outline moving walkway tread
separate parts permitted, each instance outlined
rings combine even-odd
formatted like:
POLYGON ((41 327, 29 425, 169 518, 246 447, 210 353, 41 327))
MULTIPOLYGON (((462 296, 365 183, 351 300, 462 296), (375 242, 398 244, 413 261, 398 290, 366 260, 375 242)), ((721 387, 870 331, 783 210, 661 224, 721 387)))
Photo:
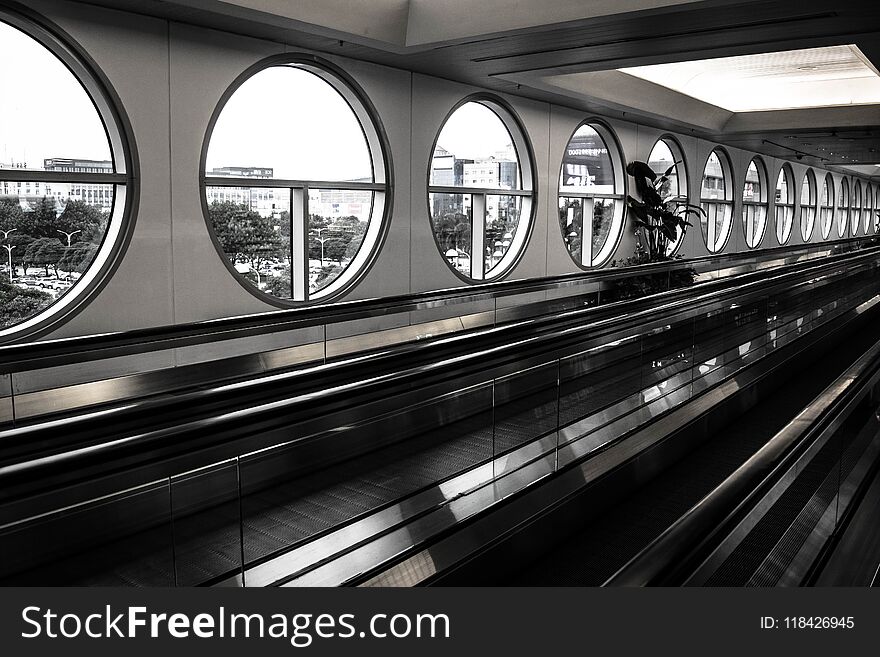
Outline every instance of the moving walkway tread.
POLYGON ((567 538, 543 551, 502 583, 521 586, 599 586, 655 539, 756 452, 876 341, 876 332, 866 327, 841 345, 811 363, 769 397, 765 398, 700 447, 623 500, 590 519, 567 538))

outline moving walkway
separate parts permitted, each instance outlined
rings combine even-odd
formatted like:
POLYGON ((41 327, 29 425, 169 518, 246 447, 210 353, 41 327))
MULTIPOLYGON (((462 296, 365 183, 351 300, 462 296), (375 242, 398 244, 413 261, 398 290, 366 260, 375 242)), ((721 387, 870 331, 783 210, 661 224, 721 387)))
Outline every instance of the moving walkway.
MULTIPOLYGON (((493 298, 492 322, 478 319, 470 330, 332 358, 320 362, 244 376, 233 367, 220 371, 224 382, 212 385, 195 376, 188 387, 36 416, 0 435, 2 450, 0 516, 6 582, 37 583, 226 585, 394 583, 423 583, 444 569, 438 559, 421 560, 422 573, 403 582, 397 576, 427 552, 517 499, 590 463, 594 467, 616 447, 641 454, 646 427, 658 437, 709 395, 752 375, 752 364, 786 359, 837 334, 873 309, 877 292, 875 247, 718 279, 646 299, 600 303, 601 290, 547 300, 546 289, 520 289, 518 294, 546 294, 531 308, 519 305, 507 321, 498 321, 499 288, 468 293, 493 298)), ((103 357, 145 344, 129 335, 85 345, 82 354, 103 357)), ((240 338, 263 329, 245 322, 201 327, 200 338, 240 338)), ((197 332, 190 328, 153 339, 153 343, 183 347, 197 332)), ((36 357, 48 365, 63 358, 63 348, 51 344, 36 357)), ((278 318, 277 327, 310 320, 303 314, 278 318)), ((333 314, 367 312, 351 305, 333 314)), ((400 305, 437 302, 400 300, 400 305)))

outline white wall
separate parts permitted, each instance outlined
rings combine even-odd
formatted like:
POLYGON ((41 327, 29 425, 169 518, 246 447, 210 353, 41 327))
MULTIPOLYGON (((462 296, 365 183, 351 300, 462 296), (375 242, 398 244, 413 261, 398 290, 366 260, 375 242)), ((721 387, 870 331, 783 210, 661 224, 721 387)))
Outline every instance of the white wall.
MULTIPOLYGON (((59 0, 33 0, 30 7, 58 25, 90 54, 118 95, 132 125, 140 167, 139 200, 133 214, 134 236, 117 272, 83 310, 48 337, 53 338, 215 318, 277 309, 245 289, 229 272, 210 240, 199 191, 199 159, 209 120, 223 93, 243 70, 266 57, 291 50, 281 44, 59 0)), ((357 81, 376 108, 388 139, 394 179, 391 220, 381 251, 360 283, 343 298, 350 299, 409 293, 464 285, 442 259, 431 233, 426 196, 430 150, 444 118, 456 103, 479 88, 335 56, 323 55, 357 81)), ((567 254, 558 224, 556 190, 562 153, 572 132, 585 117, 580 111, 513 96, 504 97, 525 127, 535 157, 536 197, 533 228, 523 256, 506 278, 520 279, 579 271, 567 254)), ((625 160, 645 160, 661 131, 625 121, 607 120, 622 147, 625 160)), ((685 154, 691 202, 698 203, 701 172, 714 144, 688 135, 676 135, 685 154)), ((770 208, 762 246, 775 246, 773 191, 781 160, 763 158, 768 169, 770 208)), ((743 180, 752 153, 728 147, 734 171, 735 199, 740 197, 743 180)), ((736 200, 732 233, 726 251, 746 251, 741 220, 741 201, 736 200)), ((679 252, 690 258, 707 254, 697 222, 679 252)), ((631 255, 636 241, 627 227, 614 258, 631 255)), ((794 188, 798 194, 805 166, 793 161, 794 188)), ((801 243, 797 213, 790 243, 801 243)), ((810 241, 821 241, 818 224, 810 241)), ((819 194, 824 173, 816 170, 819 194)))

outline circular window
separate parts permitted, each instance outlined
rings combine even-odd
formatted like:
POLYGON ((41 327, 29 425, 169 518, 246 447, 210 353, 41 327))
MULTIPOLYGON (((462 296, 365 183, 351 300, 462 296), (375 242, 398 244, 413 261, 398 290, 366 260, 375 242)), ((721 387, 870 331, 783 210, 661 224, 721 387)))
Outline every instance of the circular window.
POLYGON ((560 226, 568 251, 576 263, 582 267, 599 266, 608 260, 616 248, 623 226, 623 200, 624 182, 619 151, 608 144, 616 145, 616 141, 608 128, 598 123, 584 123, 577 128, 566 146, 559 181, 558 202, 560 226))
POLYGON ((701 217, 701 225, 706 246, 711 253, 718 253, 723 249, 730 235, 733 208, 731 167, 726 154, 720 149, 716 148, 708 157, 704 170, 701 186, 701 206, 703 210, 701 217))
POLYGON ((821 203, 821 230, 823 241, 829 238, 833 224, 835 201, 835 194, 833 184, 833 180, 831 174, 826 174, 823 184, 821 203))
POLYGON ((880 232, 880 184, 878 184, 875 189, 874 208, 874 232, 876 233, 880 232))
POLYGON ((858 232, 861 214, 862 192, 860 181, 856 180, 853 185, 852 204, 850 211, 850 217, 851 235, 855 236, 858 232))
POLYGON ((844 237, 846 233, 850 210, 849 191, 849 185, 846 178, 842 178, 840 186, 839 202, 837 214, 837 231, 838 237, 844 237))
POLYGON ((429 212, 436 242, 447 264, 465 280, 476 281, 496 279, 508 272, 519 257, 527 240, 532 209, 532 174, 528 159, 521 165, 521 158, 529 153, 522 130, 511 112, 495 100, 479 97, 461 103, 448 117, 442 127, 433 148, 428 191, 429 212))
POLYGON ((0 337, 44 328, 78 305, 87 291, 93 289, 121 250, 123 218, 126 205, 127 162, 118 117, 104 89, 75 53, 42 27, 3 10, 0 14, 0 70, 8 86, 0 96, 0 312, 0 337))
POLYGON ((249 290, 278 305, 324 299, 345 291, 368 266, 383 232, 388 193, 388 171, 380 131, 363 93, 343 73, 312 57, 282 57, 264 61, 241 76, 216 111, 205 144, 203 159, 204 196, 209 227, 228 267, 249 290))
POLYGON ((865 188, 864 202, 862 216, 863 214, 863 230, 866 235, 869 233, 871 216, 873 212, 874 202, 874 193, 871 184, 866 183, 865 188))
MULTIPOLYGON (((673 138, 665 137, 656 142, 649 156, 648 165, 658 176, 666 176, 667 180, 663 184, 660 192, 663 199, 672 204, 688 204, 687 178, 685 161, 683 153, 677 142, 673 138)), ((671 255, 678 249, 682 242, 683 232, 679 226, 676 231, 676 239, 670 243, 667 249, 667 255, 671 255)))
POLYGON ((767 195, 766 172, 762 161, 757 157, 752 159, 746 172, 743 190, 743 225, 746 243, 751 248, 757 247, 761 243, 766 225, 767 209, 767 195))
POLYGON ((791 234, 794 215, 794 190, 792 173, 789 165, 785 164, 780 170, 777 182, 775 196, 775 208, 776 236, 778 244, 783 245, 788 241, 791 234))
POLYGON ((807 169, 802 182, 800 204, 800 225, 802 238, 806 243, 811 238, 817 212, 817 185, 815 175, 811 169, 807 169))

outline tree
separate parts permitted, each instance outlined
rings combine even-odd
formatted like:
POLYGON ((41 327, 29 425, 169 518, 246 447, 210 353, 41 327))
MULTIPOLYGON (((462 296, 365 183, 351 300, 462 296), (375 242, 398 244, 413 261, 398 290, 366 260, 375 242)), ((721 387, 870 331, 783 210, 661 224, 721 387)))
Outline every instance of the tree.
POLYGON ((94 259, 99 247, 95 244, 90 242, 78 242, 72 244, 71 248, 66 248, 62 257, 57 264, 58 269, 70 272, 84 273, 94 259))
POLYGON ((56 277, 58 276, 58 263, 65 254, 66 248, 57 238, 40 237, 29 244, 26 249, 25 257, 25 261, 35 266, 44 266, 47 277, 49 274, 49 266, 53 267, 56 277))
POLYGON ((332 221, 320 216, 312 215, 310 222, 310 232, 309 259, 320 260, 323 252, 324 261, 329 260, 341 263, 354 257, 363 240, 367 224, 354 216, 345 216, 332 221), (321 243, 323 239, 323 249, 321 243))
POLYGON ((292 295, 291 284, 291 269, 289 265, 285 265, 277 275, 270 277, 267 283, 266 291, 279 298, 290 299, 292 295))
POLYGON ((257 272, 257 280, 259 285, 259 270, 269 261, 283 257, 283 241, 278 227, 269 219, 243 205, 227 201, 220 202, 214 201, 209 208, 209 213, 216 236, 224 251, 233 262, 243 261, 248 263, 252 271, 257 272))
MULTIPOLYGON (((109 217, 93 206, 84 201, 71 199, 67 203, 62 213, 58 216, 53 225, 54 232, 46 237, 62 237, 59 231, 70 233, 79 230, 79 234, 73 237, 72 241, 85 241, 100 244, 104 235, 109 217)), ((66 236, 64 240, 66 245, 66 236)))
POLYGON ((43 197, 35 202, 30 211, 24 212, 19 230, 35 238, 46 237, 56 238, 58 235, 56 231, 57 221, 56 204, 54 198, 48 197, 43 197))
POLYGON ((468 216, 459 212, 453 212, 433 217, 433 225, 435 234, 441 249, 444 253, 451 249, 470 252, 471 228, 468 216))
MULTIPOLYGON (((27 234, 20 232, 10 233, 8 239, 2 243, 8 244, 14 247, 11 253, 13 267, 22 267, 22 275, 26 275, 30 262, 27 257, 28 249, 34 238, 27 234)), ((8 254, 0 252, 3 256, 8 254)))
POLYGON ((4 230, 17 229, 21 228, 24 216, 24 212, 21 207, 19 198, 15 196, 4 196, 0 198, 0 229, 4 230))
POLYGON ((52 296, 40 290, 25 289, 0 281, 0 327, 6 328, 19 323, 31 317, 45 308, 52 302, 52 296))

